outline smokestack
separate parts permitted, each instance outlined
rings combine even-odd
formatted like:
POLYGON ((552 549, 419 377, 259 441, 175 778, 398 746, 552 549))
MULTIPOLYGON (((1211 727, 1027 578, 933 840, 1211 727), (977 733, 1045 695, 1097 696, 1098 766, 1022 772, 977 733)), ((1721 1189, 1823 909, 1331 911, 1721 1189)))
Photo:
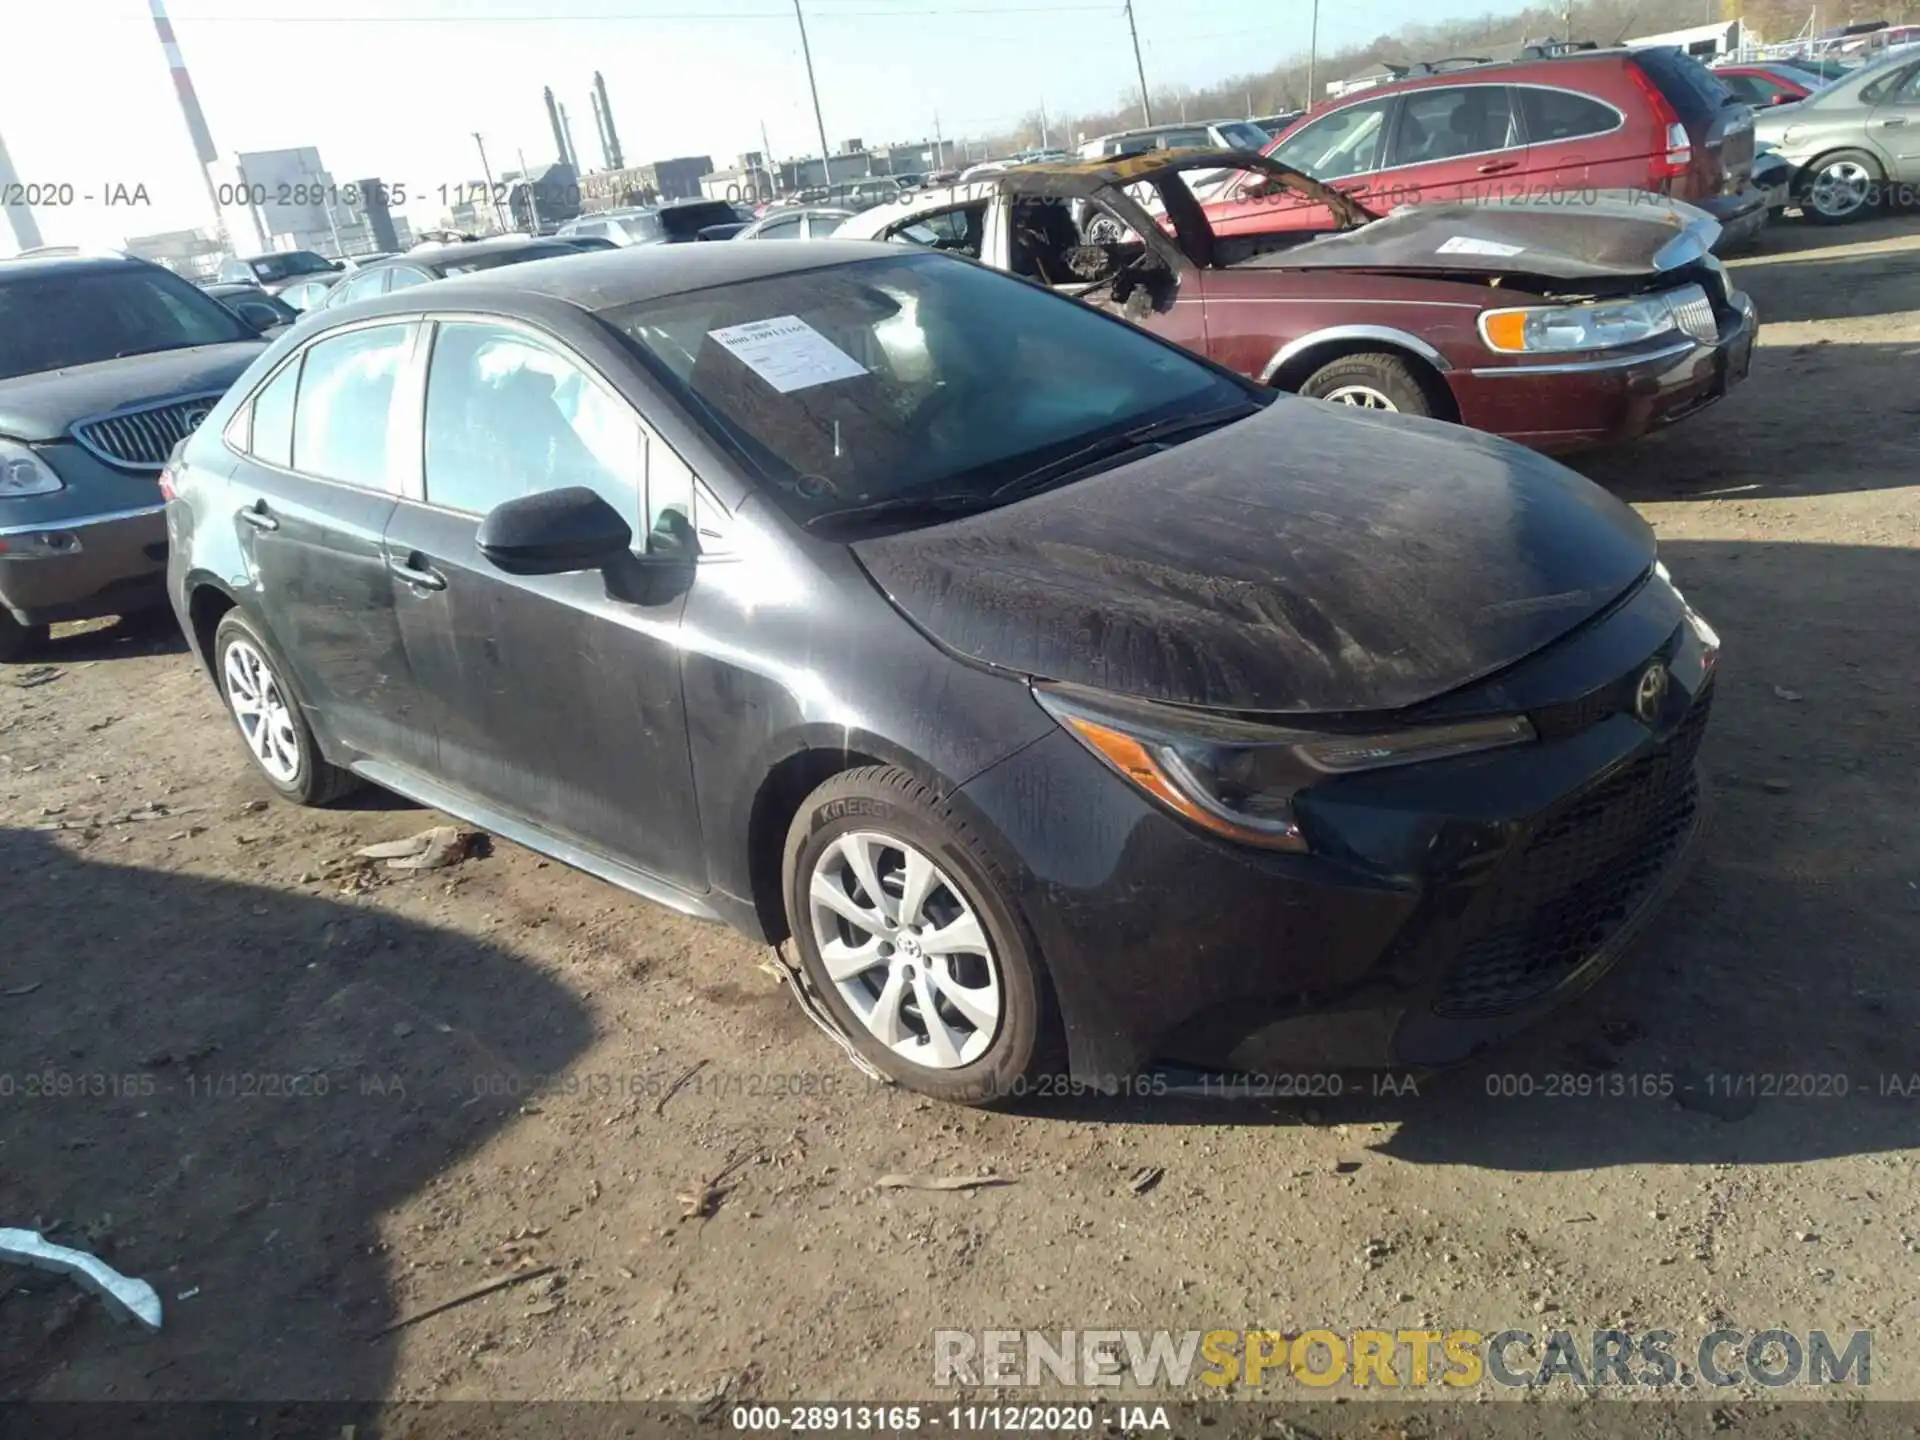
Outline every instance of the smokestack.
MULTIPOLYGON (((225 217, 210 168, 219 158, 171 25, 161 0, 149 0, 154 26, 165 55, 212 209, 217 234, 223 244, 231 244, 225 217)), ((250 210, 247 214, 248 228, 253 230, 253 219, 250 210)), ((250 238, 260 244, 257 233, 250 238)))
POLYGON ((611 149, 608 143, 605 122, 599 93, 596 89, 590 93, 590 101, 593 112, 597 136, 602 154, 604 169, 611 170, 616 168, 613 163, 611 149))
POLYGON ((624 160, 611 109, 610 99, 601 72, 595 71, 593 79, 603 125, 604 139, 610 168, 617 170, 623 168, 624 160))
MULTIPOLYGON (((42 239, 30 209, 24 203, 7 203, 5 207, 18 250, 26 250, 41 246, 42 239)), ((3 141, 0 141, 0 194, 18 194, 18 180, 3 141)))
POLYGON ((558 154, 557 158, 560 164, 571 165, 571 160, 556 101, 551 86, 543 90, 545 105, 548 113, 554 141, 558 154))
POLYGON ((576 148, 572 139, 568 114, 565 105, 561 103, 558 107, 563 140, 567 157, 567 163, 574 169, 576 177, 585 173, 579 162, 576 148))

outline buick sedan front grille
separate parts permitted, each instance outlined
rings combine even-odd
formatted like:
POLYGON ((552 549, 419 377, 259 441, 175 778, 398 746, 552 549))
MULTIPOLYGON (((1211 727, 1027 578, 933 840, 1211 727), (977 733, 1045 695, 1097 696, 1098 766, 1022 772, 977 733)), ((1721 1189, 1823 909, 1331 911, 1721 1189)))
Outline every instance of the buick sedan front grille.
POLYGON ((107 464, 125 468, 157 471, 163 467, 175 444, 193 432, 216 404, 222 392, 218 391, 121 411, 76 422, 71 430, 77 442, 107 464))

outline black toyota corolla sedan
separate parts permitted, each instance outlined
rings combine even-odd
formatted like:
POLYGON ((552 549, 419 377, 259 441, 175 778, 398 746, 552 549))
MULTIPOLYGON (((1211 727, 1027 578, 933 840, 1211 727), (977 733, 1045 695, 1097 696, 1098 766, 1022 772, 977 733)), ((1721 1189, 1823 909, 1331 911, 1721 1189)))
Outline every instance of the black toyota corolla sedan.
POLYGON ((826 240, 810 246, 668 246, 529 263, 333 310, 281 337, 176 456, 168 472, 171 598, 264 779, 290 801, 323 804, 366 779, 665 903, 795 947, 819 1000, 865 1057, 912 1088, 966 1103, 1029 1092, 1043 1074, 1111 1089, 1165 1059, 1241 1069, 1447 1063, 1589 986, 1669 888, 1696 825, 1695 755, 1707 718, 1718 642, 1657 564, 1649 529, 1629 510, 1552 460, 1448 425, 1276 396, 1095 309, 950 256, 826 240))

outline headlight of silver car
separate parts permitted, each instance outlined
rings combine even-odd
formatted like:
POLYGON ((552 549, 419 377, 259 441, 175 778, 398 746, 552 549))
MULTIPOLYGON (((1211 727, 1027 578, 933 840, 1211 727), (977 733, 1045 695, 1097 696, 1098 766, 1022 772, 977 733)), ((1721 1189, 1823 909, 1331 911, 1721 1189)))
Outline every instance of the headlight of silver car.
POLYGON ((1075 737, 1121 777, 1194 824, 1229 839, 1270 849, 1303 851, 1308 848, 1295 820, 1292 797, 1305 786, 1339 775, 1442 759, 1532 741, 1535 733, 1525 716, 1495 717, 1386 731, 1334 732, 1258 724, 1071 687, 1036 686, 1035 696, 1075 737))
POLYGON ((32 450, 14 441, 0 440, 0 499, 19 498, 50 493, 64 488, 61 480, 32 450))
POLYGON ((1683 316, 1702 307, 1712 314, 1705 292, 1699 285, 1687 285, 1668 292, 1625 299, 1558 306, 1533 306, 1484 311, 1479 320, 1480 335, 1491 350, 1505 354, 1563 353, 1606 349, 1637 343, 1681 327, 1683 316))

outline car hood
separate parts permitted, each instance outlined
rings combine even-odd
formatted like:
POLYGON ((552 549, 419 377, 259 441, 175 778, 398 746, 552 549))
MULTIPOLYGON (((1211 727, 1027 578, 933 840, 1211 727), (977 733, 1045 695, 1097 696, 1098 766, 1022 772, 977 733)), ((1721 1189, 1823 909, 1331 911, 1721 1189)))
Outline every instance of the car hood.
POLYGON ((1562 280, 1617 280, 1656 275, 1691 263, 1705 255, 1719 235, 1719 225, 1708 213, 1685 203, 1636 192, 1597 192, 1573 202, 1517 201, 1406 207, 1360 228, 1251 258, 1235 268, 1322 268, 1530 275, 1562 280))
POLYGON ((24 441, 46 441, 61 438, 77 420, 185 396, 223 393, 266 347, 266 341, 247 340, 132 356, 0 380, 0 435, 24 441))
POLYGON ((1282 397, 1257 416, 1031 499, 938 526, 855 542, 856 556, 891 601, 929 635, 958 656, 1024 675, 1196 707, 1279 713, 1401 710, 1487 676, 1540 649, 1609 605, 1648 571, 1656 551, 1649 527, 1625 505, 1559 464, 1511 443, 1449 425, 1282 397))

